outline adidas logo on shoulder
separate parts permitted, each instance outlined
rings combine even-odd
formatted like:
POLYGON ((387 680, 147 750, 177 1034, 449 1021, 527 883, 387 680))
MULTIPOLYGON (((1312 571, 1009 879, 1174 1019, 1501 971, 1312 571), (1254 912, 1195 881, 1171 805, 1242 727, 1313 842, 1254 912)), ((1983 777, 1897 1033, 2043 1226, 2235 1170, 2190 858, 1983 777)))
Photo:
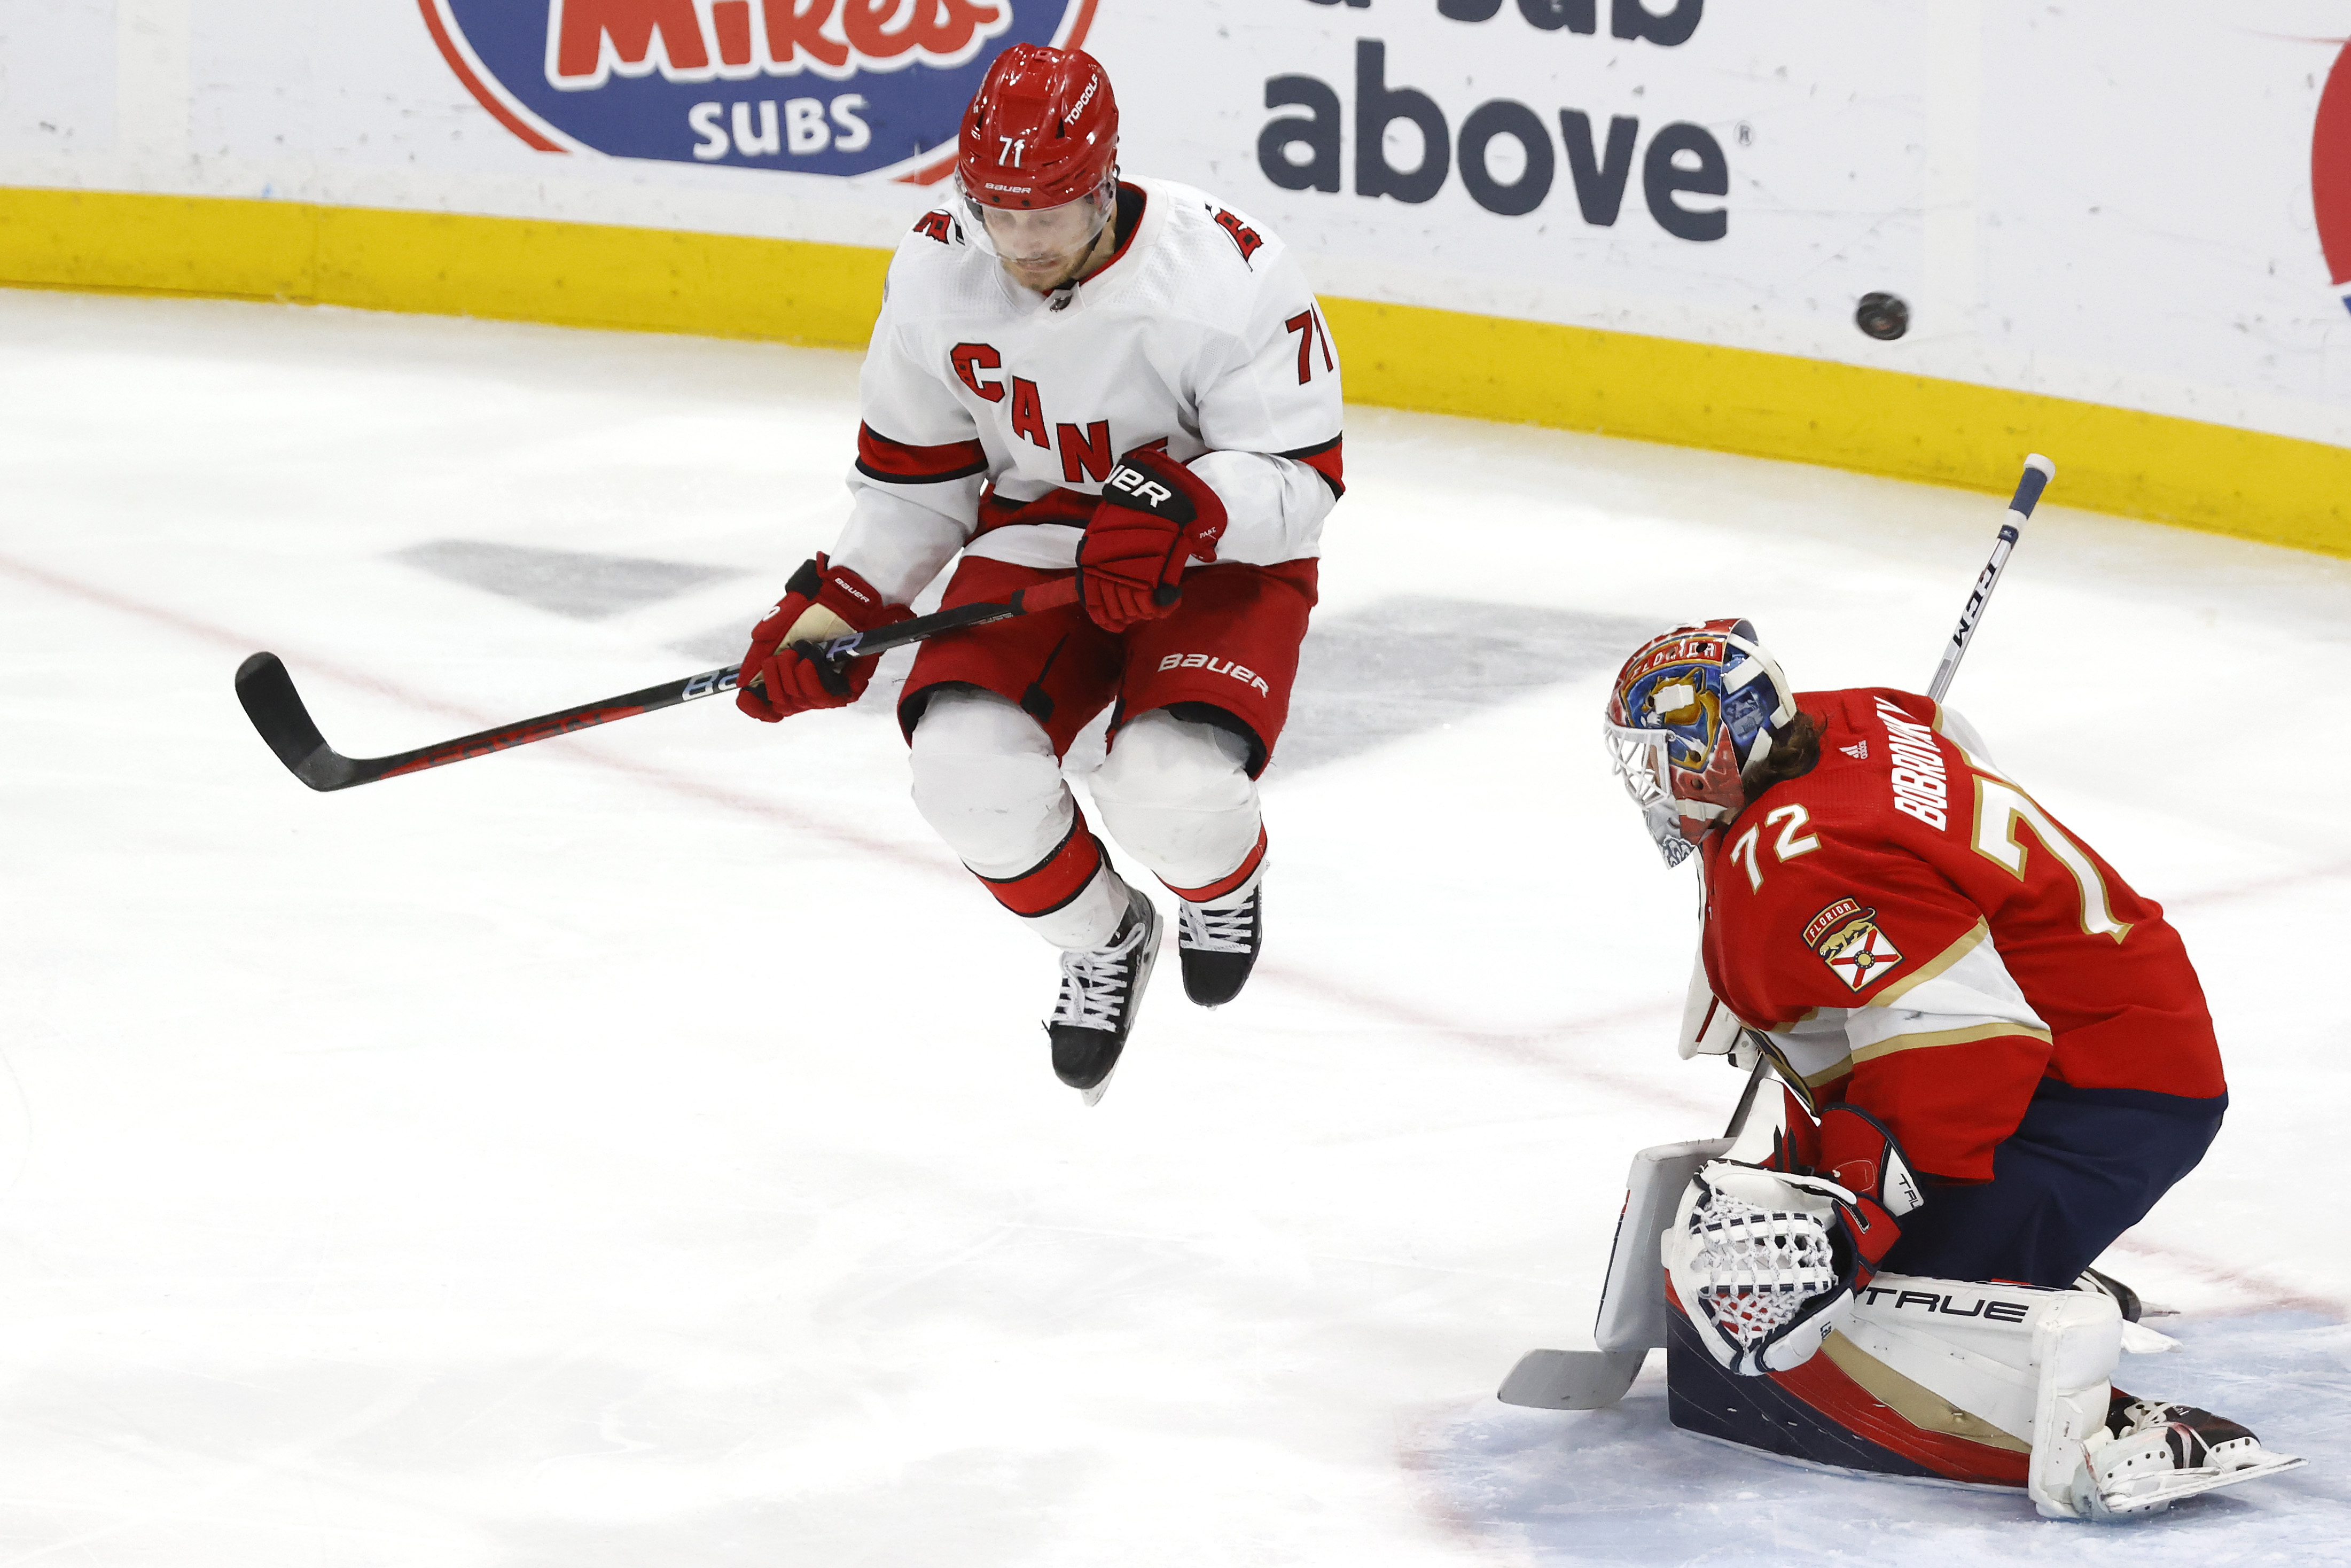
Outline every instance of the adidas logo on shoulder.
POLYGON ((1865 738, 1838 748, 1842 753, 1856 759, 1866 759, 1868 755, 1868 745, 1865 738))

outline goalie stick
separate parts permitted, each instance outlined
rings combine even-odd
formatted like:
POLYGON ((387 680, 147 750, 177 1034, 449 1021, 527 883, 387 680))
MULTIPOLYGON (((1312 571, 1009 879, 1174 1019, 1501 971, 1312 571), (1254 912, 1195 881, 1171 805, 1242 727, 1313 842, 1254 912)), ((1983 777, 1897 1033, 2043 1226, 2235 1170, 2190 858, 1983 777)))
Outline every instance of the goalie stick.
MULTIPOLYGON (((1663 1145, 1643 1151, 1635 1157, 1604 1283, 1591 1351, 1531 1350, 1522 1356, 1497 1392, 1500 1401, 1541 1409, 1595 1409, 1614 1406, 1626 1394, 1650 1351, 1666 1343, 1666 1312, 1658 1242, 1682 1190, 1708 1160, 1726 1156, 1741 1134, 1776 1052, 1757 1031, 1741 1028, 1738 1041, 1756 1052, 1753 1067, 1729 1126, 1721 1139, 1663 1145)), ((1934 674, 1928 695, 1939 704, 1967 650, 2022 530, 2055 471, 2049 457, 2030 454, 2006 517, 1934 674)))
MULTIPOLYGON (((736 689, 740 666, 721 668, 398 754, 371 758, 352 758, 337 752, 323 739, 280 659, 265 651, 247 657, 235 674, 235 693, 256 729, 288 770, 315 791, 332 791, 467 759, 736 689)), ((794 644, 805 655, 840 664, 946 632, 1074 604, 1078 595, 1074 577, 1017 591, 1007 601, 970 604, 816 643, 794 644)))
POLYGON ((2022 526, 2029 519, 2043 490, 2054 476, 2053 465, 2048 457, 2035 453, 2028 455, 2007 516, 1929 685, 1928 695, 1939 705, 1979 625, 2001 575, 2020 536, 2022 526))

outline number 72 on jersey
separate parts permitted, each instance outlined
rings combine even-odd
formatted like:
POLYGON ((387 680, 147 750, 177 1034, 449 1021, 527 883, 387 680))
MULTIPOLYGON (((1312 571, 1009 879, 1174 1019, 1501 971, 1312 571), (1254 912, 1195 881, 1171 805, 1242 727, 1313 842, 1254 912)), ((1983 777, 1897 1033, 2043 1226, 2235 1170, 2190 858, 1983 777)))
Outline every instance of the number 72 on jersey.
MULTIPOLYGON (((2016 831, 2022 823, 2071 877, 2078 892, 2081 929, 2087 935, 2109 936, 2120 944, 2132 927, 2116 918, 2099 868, 2079 843, 2064 831, 2035 801, 2006 781, 1975 773, 1976 809, 1971 848, 2022 882, 2029 875, 2028 851, 2016 831)), ((1799 803, 1779 807, 1732 841, 1728 859, 1746 872, 1752 891, 1760 892, 1765 877, 1761 855, 1764 832, 1776 826, 1779 831, 1771 846, 1775 861, 1782 863, 1823 847, 1819 836, 1804 831, 1809 823, 1809 810, 1799 803)))

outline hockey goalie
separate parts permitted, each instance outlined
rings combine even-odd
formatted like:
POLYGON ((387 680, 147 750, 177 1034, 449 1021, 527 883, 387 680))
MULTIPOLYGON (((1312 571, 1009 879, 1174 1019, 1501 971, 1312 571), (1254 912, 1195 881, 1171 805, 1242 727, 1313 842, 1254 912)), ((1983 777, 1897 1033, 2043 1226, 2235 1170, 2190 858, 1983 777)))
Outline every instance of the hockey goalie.
POLYGON ((2219 1129, 2228 1097, 2207 1003, 2180 939, 2160 912, 1997 767, 1965 724, 1928 697, 1886 688, 1797 694, 1746 621, 1687 625, 1639 647, 1614 683, 1604 729, 1614 764, 1669 866, 1696 855, 1704 899, 1700 964, 1683 1031, 1684 1052, 1758 1051, 1783 1082, 1785 1120, 1768 1145, 1681 1145, 1687 1179, 1657 1195, 1660 1311, 1673 1422, 1718 1439, 1853 1469, 2024 1488, 2044 1516, 2102 1519, 2156 1511, 2179 1498, 2273 1473, 2301 1461, 2266 1451, 2246 1428, 2199 1409, 2113 1386, 2130 1294, 2088 1270, 2100 1253, 2197 1165, 2219 1129))

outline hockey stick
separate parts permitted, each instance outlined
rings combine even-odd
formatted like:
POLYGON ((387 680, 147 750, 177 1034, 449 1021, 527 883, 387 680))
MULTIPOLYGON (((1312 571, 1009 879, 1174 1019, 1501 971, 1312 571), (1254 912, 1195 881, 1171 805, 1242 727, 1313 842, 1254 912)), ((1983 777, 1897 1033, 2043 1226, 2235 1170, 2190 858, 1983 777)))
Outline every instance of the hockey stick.
MULTIPOLYGON (((235 682, 238 698, 257 732, 288 770, 315 791, 331 791, 453 763, 733 690, 737 685, 740 666, 725 667, 395 755, 369 758, 344 757, 328 745, 309 716, 284 665, 275 654, 255 653, 239 666, 235 682)), ((804 654, 839 665, 944 633, 1062 607, 1077 601, 1076 580, 1073 576, 1015 592, 1008 601, 965 605, 867 632, 794 645, 804 654)))
POLYGON ((2028 456, 2009 510, 1990 557, 1978 580, 1929 685, 1928 695, 1940 704, 1979 625, 2025 521, 2029 519, 2047 484, 2054 477, 2053 465, 2048 457, 2033 453, 2028 456))
MULTIPOLYGON (((1650 1351, 1665 1344, 1667 1310, 1658 1262, 1658 1242, 1683 1190, 1704 1162, 1728 1155, 1744 1131, 1768 1071, 1777 1066, 1792 1086, 1802 1081, 1784 1068, 1779 1051, 1756 1031, 1742 1028, 1738 1037, 1757 1053, 1737 1107, 1721 1139, 1657 1146, 1635 1155, 1605 1275, 1590 1351, 1532 1350, 1522 1355, 1497 1393, 1501 1401, 1536 1408, 1593 1409, 1614 1406, 1626 1395, 1650 1351)), ((1938 703, 1948 689, 2021 532, 2054 471, 2050 458, 2031 454, 1993 549, 1965 606, 1934 676, 1928 695, 1938 703)))

